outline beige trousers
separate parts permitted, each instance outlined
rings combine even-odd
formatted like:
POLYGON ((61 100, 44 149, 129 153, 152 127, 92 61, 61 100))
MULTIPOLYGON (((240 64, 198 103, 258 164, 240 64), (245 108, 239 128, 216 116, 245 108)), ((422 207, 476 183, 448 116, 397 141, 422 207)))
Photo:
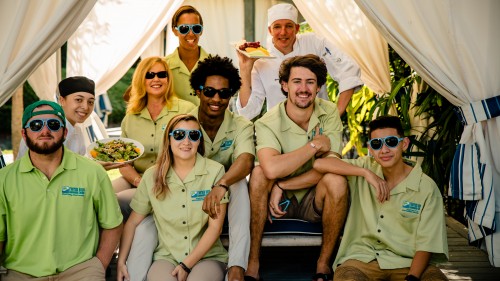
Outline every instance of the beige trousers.
POLYGON ((12 270, 8 270, 7 274, 2 276, 1 279, 3 281, 98 281, 105 281, 105 270, 101 262, 96 256, 82 263, 76 265, 58 274, 44 277, 34 277, 30 275, 22 273, 12 270))

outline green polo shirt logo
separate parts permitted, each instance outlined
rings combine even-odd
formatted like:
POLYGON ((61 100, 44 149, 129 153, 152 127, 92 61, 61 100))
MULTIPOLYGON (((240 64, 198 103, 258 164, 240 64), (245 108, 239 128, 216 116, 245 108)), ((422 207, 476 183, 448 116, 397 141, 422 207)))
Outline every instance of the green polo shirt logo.
POLYGON ((402 210, 404 212, 412 213, 417 214, 419 214, 421 209, 421 204, 416 203, 407 201, 403 201, 402 210))
POLYGON ((191 191, 191 200, 194 202, 199 201, 203 201, 207 194, 209 194, 210 190, 201 190, 199 191, 191 191))
POLYGON ((74 187, 64 186, 63 185, 61 194, 64 196, 78 196, 83 197, 85 194, 85 188, 78 187, 74 187))
POLYGON ((221 151, 223 151, 229 149, 233 143, 233 140, 227 140, 223 142, 220 146, 221 151))

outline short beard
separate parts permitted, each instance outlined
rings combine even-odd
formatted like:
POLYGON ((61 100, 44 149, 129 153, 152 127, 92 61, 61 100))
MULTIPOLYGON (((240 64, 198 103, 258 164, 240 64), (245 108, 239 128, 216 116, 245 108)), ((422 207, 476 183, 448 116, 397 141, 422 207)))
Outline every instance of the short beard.
POLYGON ((53 145, 45 144, 41 146, 40 146, 35 143, 28 137, 26 139, 26 144, 30 151, 32 151, 38 154, 45 155, 51 154, 55 152, 60 148, 62 147, 65 140, 66 139, 62 138, 58 141, 57 142, 52 144, 53 145))

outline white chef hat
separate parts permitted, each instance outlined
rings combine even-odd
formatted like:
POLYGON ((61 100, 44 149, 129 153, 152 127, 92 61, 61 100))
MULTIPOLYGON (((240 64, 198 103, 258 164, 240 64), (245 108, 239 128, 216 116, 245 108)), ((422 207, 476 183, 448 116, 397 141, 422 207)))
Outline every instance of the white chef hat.
POLYGON ((287 19, 292 21, 297 24, 298 18, 298 12, 296 8, 292 5, 287 3, 280 3, 282 4, 277 4, 268 9, 268 26, 271 26, 274 21, 282 19, 287 19))

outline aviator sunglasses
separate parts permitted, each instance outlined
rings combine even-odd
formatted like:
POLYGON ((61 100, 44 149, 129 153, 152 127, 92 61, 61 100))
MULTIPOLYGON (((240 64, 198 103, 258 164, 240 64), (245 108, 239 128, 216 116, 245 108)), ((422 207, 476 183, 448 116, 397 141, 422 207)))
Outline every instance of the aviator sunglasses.
POLYGON ((184 140, 187 135, 190 141, 195 142, 199 141, 202 135, 201 131, 199 130, 192 130, 180 129, 176 129, 169 133, 169 136, 172 136, 176 141, 180 141, 184 140))
POLYGON ((161 71, 157 72, 146 72, 145 77, 147 79, 154 79, 156 75, 159 78, 167 78, 168 76, 168 75, 167 71, 161 71))
POLYGON ((61 127, 65 127, 64 126, 59 119, 35 119, 26 124, 27 125, 23 128, 28 128, 32 131, 34 132, 38 132, 42 130, 45 125, 46 125, 49 130, 53 132, 59 131, 61 127))
POLYGON ((386 146, 390 148, 394 148, 398 146, 398 144, 405 138, 400 138, 396 136, 388 136, 384 138, 374 138, 368 141, 368 143, 373 150, 379 150, 383 147, 384 142, 386 146))
POLYGON ((190 30, 195 34, 200 34, 203 30, 203 26, 200 24, 182 24, 175 27, 175 28, 180 34, 184 35, 188 34, 190 30))
POLYGON ((206 87, 200 86, 201 89, 204 95, 209 98, 213 98, 214 97, 216 93, 218 93, 220 98, 225 99, 229 99, 233 94, 232 90, 227 88, 219 89, 215 89, 211 87, 206 87))

